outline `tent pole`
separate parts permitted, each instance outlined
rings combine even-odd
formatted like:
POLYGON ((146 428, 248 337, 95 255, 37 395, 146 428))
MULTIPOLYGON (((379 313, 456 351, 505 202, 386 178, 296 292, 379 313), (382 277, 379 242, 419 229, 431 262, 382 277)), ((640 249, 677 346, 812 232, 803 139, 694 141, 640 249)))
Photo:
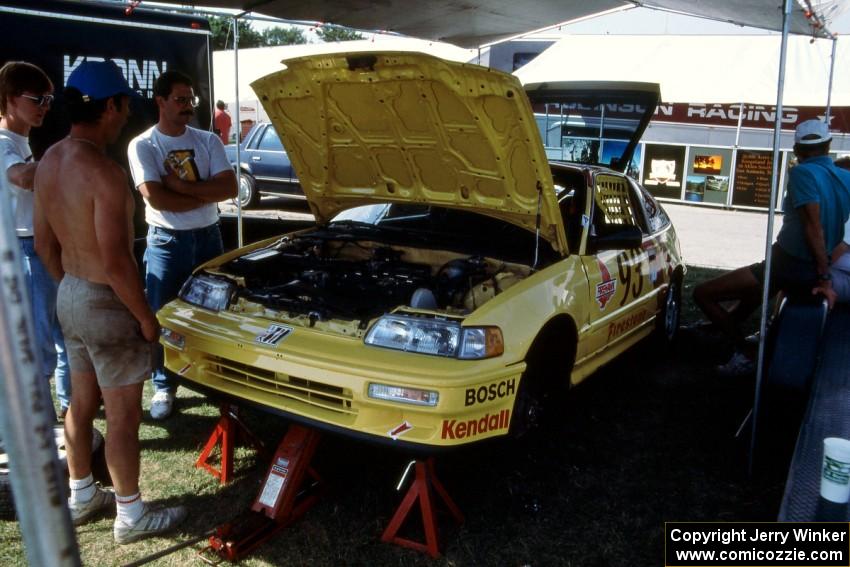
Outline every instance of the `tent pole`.
POLYGON ((760 325, 759 330, 759 343, 754 401, 752 430, 748 466, 748 472, 751 477, 754 471, 754 454, 756 441, 761 391, 764 371, 764 357, 769 297, 771 270, 771 249, 775 216, 776 197, 780 170, 780 147, 783 107, 783 96, 791 7, 792 0, 784 0, 783 23, 775 114, 773 144, 773 165, 767 229, 765 240, 765 271, 762 294, 760 325))
POLYGON ((739 115, 738 119, 737 124, 734 147, 740 147, 740 138, 745 107, 745 104, 742 100, 739 104, 739 115))
POLYGON ((240 116, 239 80, 238 59, 238 49, 239 33, 238 29, 239 19, 244 13, 233 16, 234 38, 233 50, 234 54, 234 76, 236 107, 235 111, 236 131, 237 133, 236 140, 237 188, 237 239, 239 248, 243 247, 243 222, 241 196, 241 158, 242 128, 240 116))
POLYGON ((55 415, 48 381, 40 372, 38 346, 35 342, 29 296, 25 283, 19 243, 13 229, 14 223, 9 190, 5 173, 0 173, 0 432, 6 452, 9 457, 8 468, 20 528, 29 565, 45 565, 67 567, 82 565, 66 502, 63 477, 58 460, 54 436, 55 415))
POLYGON ((831 120, 831 95, 832 91, 835 62, 836 59, 837 37, 832 37, 832 47, 830 68, 825 116, 825 122, 829 127, 831 120))

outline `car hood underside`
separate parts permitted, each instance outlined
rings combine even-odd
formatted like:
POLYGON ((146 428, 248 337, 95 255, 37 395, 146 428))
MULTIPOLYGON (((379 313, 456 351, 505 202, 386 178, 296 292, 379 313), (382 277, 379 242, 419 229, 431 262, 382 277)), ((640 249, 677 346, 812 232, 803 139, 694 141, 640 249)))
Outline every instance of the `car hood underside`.
POLYGON ((557 250, 565 253, 567 248, 548 164, 530 105, 519 82, 513 76, 479 66, 446 61, 420 53, 348 53, 305 57, 285 61, 287 68, 251 83, 284 143, 318 223, 323 224, 341 210, 376 202, 404 202, 430 204, 478 211, 540 233, 557 250))

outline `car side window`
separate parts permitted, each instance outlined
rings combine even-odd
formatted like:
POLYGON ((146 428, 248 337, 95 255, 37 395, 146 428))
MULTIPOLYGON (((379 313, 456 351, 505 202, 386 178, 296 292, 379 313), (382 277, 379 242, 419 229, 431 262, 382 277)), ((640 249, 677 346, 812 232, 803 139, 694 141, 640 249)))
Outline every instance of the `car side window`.
POLYGON ((637 182, 630 180, 636 196, 641 205, 646 219, 647 226, 645 232, 652 234, 656 233, 668 227, 671 222, 665 211, 653 196, 637 182))
POLYGON ((265 130, 261 139, 257 147, 258 150, 269 151, 285 151, 279 137, 273 127, 269 126, 265 130))
POLYGON ((586 196, 586 185, 584 177, 579 171, 553 170, 552 173, 560 212, 566 233, 569 248, 572 253, 578 253, 583 225, 581 220, 585 210, 586 196))
POLYGON ((606 174, 598 174, 595 179, 596 188, 594 202, 594 209, 591 228, 591 235, 602 236, 616 232, 627 226, 639 226, 636 217, 627 181, 624 177, 606 174))

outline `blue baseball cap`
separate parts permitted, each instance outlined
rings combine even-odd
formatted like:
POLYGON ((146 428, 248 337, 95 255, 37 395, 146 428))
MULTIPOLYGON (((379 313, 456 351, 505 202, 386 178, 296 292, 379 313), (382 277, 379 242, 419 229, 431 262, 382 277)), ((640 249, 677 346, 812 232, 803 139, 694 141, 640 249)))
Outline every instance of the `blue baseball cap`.
POLYGON ((85 61, 74 69, 67 81, 66 86, 75 88, 81 93, 84 101, 105 99, 118 94, 124 94, 130 96, 138 95, 129 85, 122 72, 114 61, 85 61))

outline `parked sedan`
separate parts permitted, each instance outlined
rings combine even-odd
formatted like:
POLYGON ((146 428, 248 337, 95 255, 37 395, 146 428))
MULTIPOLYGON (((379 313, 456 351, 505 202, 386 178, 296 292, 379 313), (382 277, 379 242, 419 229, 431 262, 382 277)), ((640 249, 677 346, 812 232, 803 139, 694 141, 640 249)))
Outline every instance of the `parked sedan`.
MULTIPOLYGON (((253 127, 241 145, 240 152, 239 198, 243 209, 258 205, 261 193, 284 195, 303 195, 289 158, 273 125, 267 122, 260 122, 253 127)), ((232 165, 236 168, 236 144, 229 144, 224 148, 232 165)))
MULTIPOLYGON (((636 182, 620 171, 594 163, 548 162, 531 103, 570 112, 634 115, 630 140, 617 139, 611 164, 627 164, 660 98, 658 84, 544 84, 522 87, 513 75, 414 53, 338 54, 287 60, 287 69, 252 83, 292 157, 318 226, 251 244, 200 266, 182 288, 179 297, 159 311, 167 370, 187 385, 344 435, 429 450, 525 432, 536 424, 542 411, 559 412, 553 399, 653 332, 662 343, 672 341, 678 326, 684 266, 674 228, 658 202, 636 182)), ((603 123, 593 144, 607 143, 603 123)))

